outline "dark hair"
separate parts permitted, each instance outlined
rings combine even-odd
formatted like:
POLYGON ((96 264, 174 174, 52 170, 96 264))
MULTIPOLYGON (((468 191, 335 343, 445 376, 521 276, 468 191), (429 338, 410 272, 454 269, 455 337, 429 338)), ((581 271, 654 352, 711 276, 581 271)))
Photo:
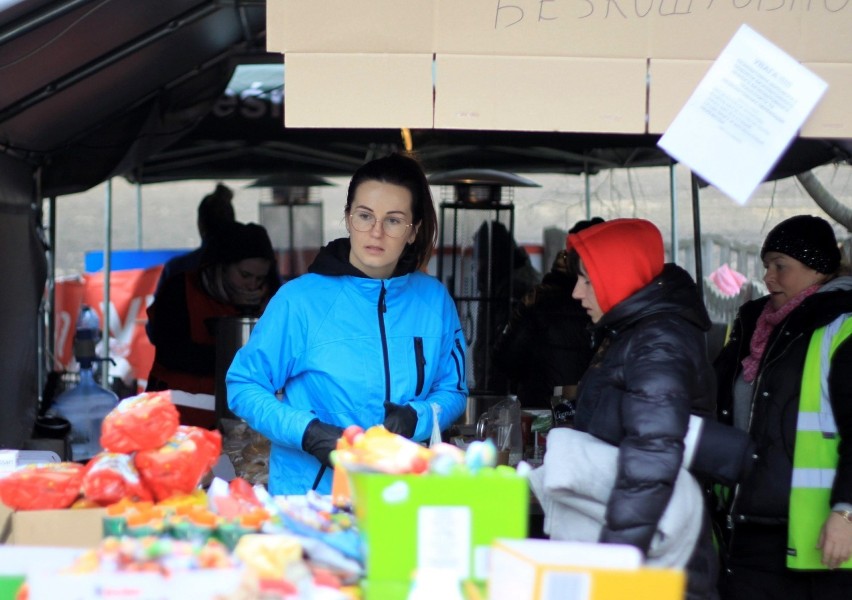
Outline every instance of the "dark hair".
POLYGON ((567 265, 567 272, 572 275, 579 277, 581 276, 580 264, 581 260, 579 255, 577 251, 573 249, 567 251, 567 255, 566 259, 567 265))
POLYGON ((219 230, 223 225, 235 222, 235 212, 231 202, 233 197, 233 191, 223 184, 218 183, 214 191, 203 198, 198 207, 197 214, 197 224, 199 233, 203 239, 219 230))
POLYGON ((413 223, 419 225, 413 247, 419 269, 425 267, 431 257, 432 251, 437 241, 437 217, 430 188, 424 172, 417 160, 410 156, 393 153, 384 157, 367 162, 356 171, 350 181, 347 194, 345 213, 348 217, 358 187, 364 182, 373 181, 397 185, 406 188, 412 195, 412 205, 413 223))
MULTIPOLYGON (((566 250, 567 254, 565 258, 565 267, 568 274, 578 277, 581 275, 580 268, 580 258, 576 250, 566 250)), ((593 217, 588 220, 581 220, 576 222, 569 231, 569 235, 578 233, 588 228, 606 222, 602 217, 593 217)))

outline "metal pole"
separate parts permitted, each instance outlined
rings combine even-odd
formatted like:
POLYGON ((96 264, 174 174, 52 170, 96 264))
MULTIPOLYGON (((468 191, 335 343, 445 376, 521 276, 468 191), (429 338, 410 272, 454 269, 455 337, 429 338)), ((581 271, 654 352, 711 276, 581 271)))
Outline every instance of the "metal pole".
POLYGON ((143 227, 142 204, 142 187, 141 183, 136 183, 136 241, 137 249, 141 250, 143 246, 143 227))
POLYGON ((700 221, 699 188, 697 176, 691 172, 692 201, 693 223, 693 230, 696 274, 695 278, 697 290, 701 301, 704 302, 702 258, 701 228, 700 221))
POLYGON ((588 170, 588 166, 587 162, 584 166, 585 199, 585 216, 586 220, 591 220, 591 207, 590 184, 590 178, 588 170))
POLYGON ((670 192, 671 214, 671 262, 677 264, 679 258, 678 227, 677 223, 678 219, 677 210, 677 185, 675 163, 671 163, 669 168, 670 172, 670 192))
POLYGON ((111 253, 112 241, 111 227, 112 223, 112 178, 106 180, 105 209, 104 221, 105 229, 105 240, 103 256, 103 327, 102 331, 103 347, 103 360, 101 364, 101 384, 107 388, 109 384, 108 380, 109 366, 110 298, 111 253))

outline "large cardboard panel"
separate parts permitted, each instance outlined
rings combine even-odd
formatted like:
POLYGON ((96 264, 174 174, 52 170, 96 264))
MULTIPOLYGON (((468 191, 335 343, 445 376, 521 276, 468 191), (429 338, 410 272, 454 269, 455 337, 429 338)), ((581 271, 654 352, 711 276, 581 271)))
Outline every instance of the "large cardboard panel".
POLYGON ((798 60, 806 62, 833 63, 852 63, 852 4, 846 0, 841 0, 835 3, 830 0, 826 0, 819 4, 814 14, 804 22, 801 34, 801 53, 793 54, 798 60), (836 10, 831 10, 833 4, 836 10))
POLYGON ((439 53, 496 55, 629 58, 647 56, 650 49, 649 29, 639 19, 612 18, 606 14, 615 1, 596 0, 541 2, 536 0, 436 0, 438 7, 435 34, 435 51, 439 53))
POLYGON ((828 83, 828 90, 801 128, 800 135, 804 137, 829 138, 852 138, 852 114, 849 109, 852 105, 852 64, 805 63, 804 65, 828 83))
POLYGON ((391 53, 432 53, 435 6, 434 0, 374 0, 271 0, 267 2, 267 50, 274 52, 327 53, 366 52, 391 53))
POLYGON ((654 42, 650 54, 654 58, 680 59, 689 60, 715 59, 722 51, 743 23, 747 23, 756 31, 789 53, 800 50, 800 38, 801 22, 799 18, 791 18, 788 12, 780 18, 760 18, 753 14, 747 15, 740 11, 725 10, 706 14, 689 13, 677 19, 667 18, 656 18, 648 22, 654 42))
POLYGON ((479 56, 437 55, 436 63, 435 126, 441 128, 630 133, 645 132, 646 64, 645 59, 592 59, 544 57, 479 56))
POLYGON ((712 61, 653 59, 649 62, 649 96, 648 127, 649 133, 656 134, 664 133, 685 104, 696 87, 712 65, 712 61))
POLYGON ((268 48, 272 51, 293 52, 347 52, 477 54, 508 56, 557 56, 574 57, 714 59, 741 24, 746 23, 799 60, 818 62, 852 62, 852 3, 845 0, 744 0, 740 2, 700 2, 689 0, 408 0, 279 0, 267 3, 268 48))
MULTIPOLYGON (((649 66, 649 133, 656 134, 664 133, 712 65, 712 61, 651 59, 649 66)), ((803 125, 800 133, 800 137, 829 138, 844 138, 852 136, 852 113, 848 110, 852 102, 852 64, 802 63, 829 84, 827 92, 803 125)))
POLYGON ((106 509, 66 509, 64 510, 49 510, 15 511, 11 516, 11 527, 5 543, 14 545, 31 546, 76 547, 80 548, 95 547, 101 541, 103 533, 103 518, 106 509))
POLYGON ((433 93, 432 54, 311 54, 287 53, 285 68, 286 101, 285 110, 285 127, 395 128, 399 127, 428 128, 433 127, 433 93))

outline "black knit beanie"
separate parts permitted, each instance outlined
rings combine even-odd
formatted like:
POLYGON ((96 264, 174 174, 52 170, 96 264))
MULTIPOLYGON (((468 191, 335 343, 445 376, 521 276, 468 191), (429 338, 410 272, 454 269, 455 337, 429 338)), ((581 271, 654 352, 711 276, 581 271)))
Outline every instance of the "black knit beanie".
POLYGON ((782 222, 772 229, 768 234, 761 250, 761 258, 768 252, 778 252, 789 256, 820 273, 829 274, 833 273, 838 269, 841 256, 832 226, 825 220, 817 216, 799 215, 790 218, 782 222))
POLYGON ((215 232, 202 255, 202 265, 235 263, 245 259, 254 258, 261 258, 275 261, 274 250, 267 232, 263 226, 253 223, 232 222, 225 225, 219 230, 215 232))

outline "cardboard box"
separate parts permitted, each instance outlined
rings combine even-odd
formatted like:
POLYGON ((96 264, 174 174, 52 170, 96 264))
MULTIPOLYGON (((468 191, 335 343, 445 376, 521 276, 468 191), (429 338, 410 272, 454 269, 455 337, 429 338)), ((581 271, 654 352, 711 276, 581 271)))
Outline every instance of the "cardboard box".
POLYGON ((525 0, 409 0, 401 3, 390 0, 282 0, 267 3, 268 49, 286 52, 287 127, 409 127, 621 133, 662 133, 694 89, 695 69, 682 80, 663 77, 676 72, 654 69, 654 61, 681 61, 679 69, 690 64, 706 73, 705 64, 714 61, 742 24, 746 24, 830 82, 826 95, 801 130, 802 137, 852 137, 852 119, 846 116, 850 96, 848 71, 852 66, 852 5, 805 4, 782 0, 767 4, 634 3, 609 0, 586 0, 582 2, 525 0), (625 90, 618 89, 622 68, 607 60, 648 61, 641 93, 634 91, 635 67, 630 67, 625 90), (422 57, 415 74, 401 61, 380 61, 367 68, 368 56, 407 55, 422 57), (290 67, 291 56, 298 53, 335 56, 325 62, 312 59, 311 70, 290 67), (431 65, 425 64, 435 55, 435 99, 431 95, 431 65), (642 114, 642 128, 637 130, 637 113, 642 114), (573 64, 551 59, 574 58, 573 64), (579 79, 572 73, 592 73, 579 79), (434 104, 434 125, 430 120, 434 104))
POLYGON ((806 63, 805 66, 828 83, 828 90, 801 128, 800 135, 804 137, 825 138, 847 138, 852 137, 852 113, 849 109, 852 104, 852 64, 806 63))
POLYGON ((738 6, 733 3, 639 3, 616 0, 586 0, 582 2, 526 0, 408 0, 401 2, 390 0, 279 0, 267 3, 267 47, 270 51, 324 53, 417 53, 626 58, 714 59, 742 24, 747 24, 800 60, 814 62, 852 62, 852 5, 817 3, 807 5, 788 0, 738 6))
POLYGON ((12 511, 7 507, 1 505, 0 516, 3 523, 4 543, 11 545, 65 547, 86 548, 95 546, 101 541, 103 529, 102 519, 106 513, 105 509, 76 509, 54 510, 12 511))
POLYGON ((364 588, 367 599, 404 600, 407 596, 416 569, 451 569, 459 578, 484 580, 487 576, 491 543, 498 538, 522 539, 527 535, 529 503, 529 490, 527 480, 514 474, 497 474, 492 471, 488 474, 439 476, 435 475, 392 475, 361 473, 352 473, 353 504, 365 545, 366 559, 366 580, 364 588))
POLYGON ((309 54, 289 53, 286 57, 285 70, 286 88, 285 127, 397 128, 431 128, 433 124, 433 83, 432 54, 309 54))
POLYGON ((266 3, 267 49, 273 52, 324 53, 433 53, 433 25, 436 6, 433 0, 324 0, 291 0, 285 1, 275 0, 266 3))
POLYGON ((713 63, 712 61, 653 59, 649 63, 649 69, 648 132, 654 134, 663 134, 683 107, 713 63))
POLYGON ((683 600, 685 589, 685 574, 681 570, 639 568, 641 558, 634 547, 539 540, 497 540, 492 550, 488 584, 488 600, 554 600, 568 598, 595 600, 683 600), (616 564, 623 564, 623 568, 616 568, 616 564), (600 566, 608 563, 613 566, 600 566))
POLYGON ((452 129, 512 130, 645 133, 646 60, 642 59, 585 59, 554 57, 486 56, 438 55, 436 60, 435 127, 452 129), (589 95, 600 97, 597 103, 588 103, 589 95))

